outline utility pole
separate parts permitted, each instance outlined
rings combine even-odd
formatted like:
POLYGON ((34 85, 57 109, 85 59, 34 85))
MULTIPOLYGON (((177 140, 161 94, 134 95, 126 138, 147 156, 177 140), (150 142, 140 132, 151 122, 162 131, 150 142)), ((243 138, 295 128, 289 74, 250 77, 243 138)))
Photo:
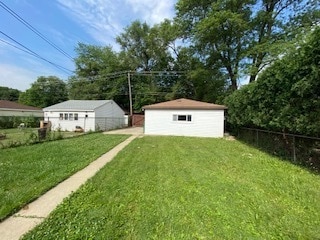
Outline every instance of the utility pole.
POLYGON ((129 103, 130 113, 130 117, 131 119, 133 114, 132 105, 132 98, 131 85, 130 76, 130 72, 129 70, 127 74, 128 78, 128 82, 129 94, 129 103))

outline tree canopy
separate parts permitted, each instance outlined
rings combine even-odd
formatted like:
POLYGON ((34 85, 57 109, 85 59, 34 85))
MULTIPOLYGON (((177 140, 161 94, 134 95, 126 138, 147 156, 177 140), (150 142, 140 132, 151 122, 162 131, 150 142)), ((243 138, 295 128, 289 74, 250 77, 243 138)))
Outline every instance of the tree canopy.
POLYGON ((69 98, 74 99, 115 99, 123 108, 128 109, 129 103, 128 99, 129 89, 127 76, 129 71, 131 78, 131 88, 135 110, 140 112, 142 105, 182 97, 205 101, 222 103, 224 97, 238 89, 240 82, 246 78, 253 83, 262 70, 291 50, 296 48, 302 42, 304 37, 320 20, 319 8, 316 1, 296 0, 210 0, 178 0, 176 6, 176 17, 172 20, 165 20, 159 24, 151 25, 138 20, 133 22, 128 26, 115 38, 120 47, 120 51, 115 51, 109 46, 95 46, 80 43, 76 49, 77 55, 75 59, 76 67, 75 74, 68 80, 69 98))
POLYGON ((70 78, 68 82, 69 92, 69 97, 73 99, 114 99, 123 107, 128 109, 128 86, 127 75, 130 71, 131 80, 132 94, 134 102, 134 107, 136 111, 141 111, 142 106, 179 97, 187 97, 199 100, 216 101, 223 93, 225 89, 225 76, 214 68, 203 69, 203 63, 196 57, 193 50, 178 44, 178 39, 179 27, 172 21, 166 20, 160 24, 149 26, 148 24, 135 21, 130 25, 116 38, 121 47, 121 51, 117 53, 110 47, 101 47, 83 44, 79 44, 77 48, 76 67, 75 75, 70 78))
POLYGON ((182 28, 182 37, 189 39, 206 65, 211 66, 215 66, 228 75, 229 85, 232 90, 238 89, 238 81, 245 75, 250 75, 250 82, 254 81, 257 75, 265 66, 269 64, 287 49, 290 42, 298 34, 304 31, 308 31, 319 22, 319 9, 315 1, 293 0, 265 0, 261 1, 255 0, 219 0, 211 1, 179 0, 176 6, 177 12, 176 20, 182 28))
POLYGON ((319 136, 320 130, 320 124, 319 120, 320 112, 320 84, 319 80, 320 72, 319 66, 320 62, 320 29, 318 26, 299 48, 289 53, 279 60, 275 62, 261 73, 257 81, 246 86, 235 92, 226 99, 226 103, 228 107, 229 121, 233 126, 252 126, 272 130, 296 133, 306 135, 319 136))
POLYGON ((65 82, 57 77, 53 76, 43 77, 45 76, 41 76, 30 86, 32 87, 26 90, 26 91, 21 93, 19 97, 19 101, 20 103, 41 108, 42 108, 59 103, 68 99, 68 95, 66 86, 65 82))
POLYGON ((19 98, 20 91, 19 90, 6 87, 0 86, 0 100, 5 100, 17 102, 19 98))

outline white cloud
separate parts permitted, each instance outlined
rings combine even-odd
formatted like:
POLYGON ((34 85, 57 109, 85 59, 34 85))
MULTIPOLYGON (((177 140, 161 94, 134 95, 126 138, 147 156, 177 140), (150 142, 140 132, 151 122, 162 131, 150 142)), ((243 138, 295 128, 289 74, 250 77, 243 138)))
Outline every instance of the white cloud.
POLYGON ((177 0, 121 0, 117 1, 111 0, 84 0, 80 1, 72 0, 58 0, 60 7, 86 30, 95 40, 103 44, 114 44, 115 37, 121 33, 125 27, 129 25, 133 21, 138 19, 144 22, 145 21, 149 24, 159 23, 166 18, 172 18, 174 14, 174 5, 177 0))
POLYGON ((113 1, 105 0, 85 0, 81 1, 69 0, 58 0, 63 10, 69 15, 71 14, 72 18, 82 26, 93 38, 102 43, 107 44, 114 40, 112 38, 122 30, 122 26, 118 22, 114 20, 117 17, 113 1), (110 37, 111 33, 114 36, 110 37))
POLYGON ((142 20, 143 20, 150 24, 154 24, 159 23, 166 18, 172 18, 174 14, 174 10, 173 8, 176 2, 176 0, 157 0, 159 1, 151 0, 126 0, 126 2, 132 6, 134 12, 138 13, 141 16, 142 20))
POLYGON ((11 64, 4 63, 0 63, 0 69, 1 75, 0 82, 0 86, 4 86, 16 89, 23 91, 30 88, 32 83, 36 81, 39 76, 56 76, 65 81, 67 78, 66 74, 56 72, 58 71, 54 68, 47 67, 43 65, 36 62, 33 63, 31 59, 25 59, 29 61, 28 67, 22 66, 18 66, 11 64))
POLYGON ((0 69, 1 75, 0 82, 0 86, 4 86, 16 89, 23 91, 31 87, 31 83, 35 81, 37 77, 37 74, 33 71, 7 64, 1 64, 0 62, 0 69))

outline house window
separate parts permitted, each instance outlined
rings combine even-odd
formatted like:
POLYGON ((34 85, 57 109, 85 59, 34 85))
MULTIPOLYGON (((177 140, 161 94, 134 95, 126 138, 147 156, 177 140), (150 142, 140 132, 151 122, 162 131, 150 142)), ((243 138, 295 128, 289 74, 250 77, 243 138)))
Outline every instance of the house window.
POLYGON ((68 120, 68 113, 65 113, 64 116, 64 120, 68 120))
POLYGON ((189 122, 193 121, 192 120, 192 115, 182 115, 174 114, 173 117, 173 121, 189 122))
POLYGON ((69 119, 71 122, 74 118, 73 117, 73 113, 69 113, 69 119))
POLYGON ((60 113, 59 116, 59 120, 63 120, 63 113, 60 113))
POLYGON ((74 120, 78 120, 78 113, 75 113, 74 116, 74 120))

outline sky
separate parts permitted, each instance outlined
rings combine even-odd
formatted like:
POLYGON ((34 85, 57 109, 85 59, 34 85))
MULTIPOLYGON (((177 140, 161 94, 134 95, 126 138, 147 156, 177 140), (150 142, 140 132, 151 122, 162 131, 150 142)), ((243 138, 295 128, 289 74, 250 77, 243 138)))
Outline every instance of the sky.
POLYGON ((8 87, 24 91, 32 86, 30 85, 36 81, 39 76, 56 76, 65 81, 72 75, 75 68, 72 58, 76 57, 75 48, 79 42, 87 44, 103 46, 111 45, 116 52, 119 48, 114 39, 128 26, 135 20, 139 20, 147 23, 151 25, 159 23, 166 18, 171 19, 174 15, 174 6, 178 0, 0 0, 0 86, 8 87), (23 21, 47 40, 46 41, 24 25, 21 21, 23 21), (24 52, 31 50, 33 55, 24 52), (56 48, 49 44, 47 41, 54 45, 56 48), (62 52, 55 49, 59 48, 62 52))

